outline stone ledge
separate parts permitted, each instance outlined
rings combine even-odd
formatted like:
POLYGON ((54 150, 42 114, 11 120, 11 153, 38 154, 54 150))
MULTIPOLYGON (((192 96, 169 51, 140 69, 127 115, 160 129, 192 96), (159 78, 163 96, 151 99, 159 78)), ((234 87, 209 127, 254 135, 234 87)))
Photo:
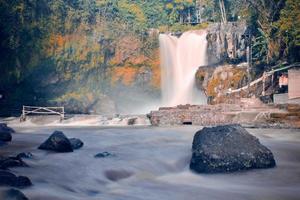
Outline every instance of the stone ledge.
POLYGON ((191 125, 206 126, 210 126, 232 124, 243 124, 250 127, 269 127, 300 128, 300 117, 299 112, 294 111, 290 112, 286 109, 280 109, 273 105, 252 106, 240 104, 218 104, 216 105, 182 105, 175 107, 163 107, 156 111, 152 111, 148 116, 150 120, 152 125, 157 126, 191 125))

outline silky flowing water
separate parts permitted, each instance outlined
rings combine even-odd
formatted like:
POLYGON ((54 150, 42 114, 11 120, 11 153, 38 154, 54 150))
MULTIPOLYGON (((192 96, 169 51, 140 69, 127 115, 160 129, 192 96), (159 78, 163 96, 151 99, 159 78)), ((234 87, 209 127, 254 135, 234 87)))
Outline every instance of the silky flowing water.
POLYGON ((195 75, 198 68, 206 64, 206 51, 207 47, 206 32, 204 31, 189 31, 184 33, 179 37, 174 36, 170 34, 160 34, 159 40, 160 42, 160 48, 162 76, 162 90, 163 104, 166 106, 176 106, 180 104, 184 104, 191 103, 200 104, 205 102, 205 96, 201 94, 201 92, 196 90, 195 81, 195 75))
POLYGON ((13 155, 23 151, 34 153, 34 159, 25 161, 31 166, 27 168, 15 168, 11 170, 17 174, 30 177, 34 185, 22 191, 32 200, 42 199, 71 200, 82 199, 87 200, 91 199, 112 200, 181 200, 185 199, 194 200, 204 199, 209 200, 248 200, 259 200, 263 199, 282 200, 300 199, 300 130, 254 129, 249 129, 250 133, 259 137, 260 141, 273 151, 278 166, 274 169, 254 170, 243 172, 211 175, 195 174, 189 170, 188 166, 190 161, 192 140, 195 132, 201 128, 193 126, 189 127, 160 128, 150 127, 124 127, 120 128, 76 127, 14 127, 18 133, 14 134, 12 143, 0 148, 1 154, 13 155), (72 153, 52 153, 36 149, 55 129, 62 130, 67 136, 80 138, 85 144, 83 148, 72 153), (115 154, 114 156, 105 158, 94 158, 94 155, 105 151, 115 154))

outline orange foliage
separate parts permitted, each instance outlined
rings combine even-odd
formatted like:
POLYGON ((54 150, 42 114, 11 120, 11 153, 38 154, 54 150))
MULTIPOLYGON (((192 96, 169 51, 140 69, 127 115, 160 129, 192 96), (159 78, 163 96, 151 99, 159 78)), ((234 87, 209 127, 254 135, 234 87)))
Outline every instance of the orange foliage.
POLYGON ((138 72, 138 68, 127 66, 125 67, 117 67, 113 68, 112 73, 112 80, 111 78, 112 84, 114 84, 119 81, 121 81, 124 85, 128 86, 132 84, 138 72))
POLYGON ((152 74, 151 85, 156 88, 159 89, 161 86, 161 71, 160 66, 159 51, 157 50, 154 54, 154 55, 153 59, 151 59, 149 64, 150 64, 152 70, 152 74))
POLYGON ((65 42, 65 38, 61 35, 57 35, 56 39, 56 43, 59 48, 64 46, 65 42))

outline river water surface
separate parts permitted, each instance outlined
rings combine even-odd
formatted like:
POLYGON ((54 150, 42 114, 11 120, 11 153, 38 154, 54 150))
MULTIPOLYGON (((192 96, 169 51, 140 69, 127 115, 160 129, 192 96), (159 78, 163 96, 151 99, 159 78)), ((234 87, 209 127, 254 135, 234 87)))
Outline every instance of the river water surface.
POLYGON ((258 137, 262 143, 271 149, 277 162, 277 167, 273 169, 257 170, 236 173, 209 175, 198 175, 191 172, 188 167, 191 155, 192 140, 195 132, 201 128, 192 126, 190 127, 158 128, 150 127, 127 128, 67 127, 15 127, 18 133, 14 134, 12 143, 0 148, 2 154, 12 155, 21 152, 33 152, 34 159, 25 161, 31 166, 27 168, 15 168, 11 170, 19 175, 27 175, 35 185, 21 191, 31 199, 80 200, 98 199, 105 200, 201 200, 217 200, 221 199, 228 200, 292 200, 300 199, 300 130, 268 129, 249 129, 249 132, 258 137), (85 144, 83 148, 72 153, 52 153, 36 149, 42 142, 55 130, 62 130, 67 136, 80 138, 85 144), (111 153, 115 156, 104 158, 94 158, 95 154, 106 151, 111 153))

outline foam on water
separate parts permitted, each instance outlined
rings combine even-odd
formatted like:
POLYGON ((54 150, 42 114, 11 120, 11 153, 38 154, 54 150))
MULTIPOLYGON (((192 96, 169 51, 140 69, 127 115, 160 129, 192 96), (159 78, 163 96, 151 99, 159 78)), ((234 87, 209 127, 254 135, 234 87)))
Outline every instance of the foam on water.
POLYGON ((12 117, 0 120, 7 123, 11 126, 22 127, 46 126, 57 127, 78 127, 87 126, 89 127, 94 126, 101 127, 124 126, 129 126, 127 125, 136 126, 147 126, 151 125, 150 120, 144 115, 119 116, 117 117, 109 117, 97 115, 75 115, 69 118, 62 121, 60 121, 59 117, 55 116, 28 116, 25 122, 20 122, 20 118, 12 118, 12 117))

